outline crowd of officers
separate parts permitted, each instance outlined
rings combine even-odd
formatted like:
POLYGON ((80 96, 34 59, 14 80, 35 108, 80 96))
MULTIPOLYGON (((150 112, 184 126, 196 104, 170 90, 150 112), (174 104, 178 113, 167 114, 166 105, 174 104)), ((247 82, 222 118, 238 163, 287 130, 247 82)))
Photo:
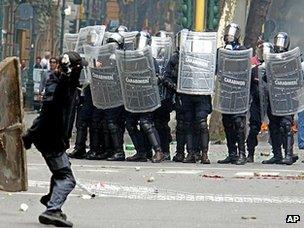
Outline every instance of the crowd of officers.
MULTIPOLYGON (((169 91, 162 100, 161 105, 156 111, 135 114, 126 111, 123 105, 118 107, 102 110, 97 108, 93 105, 90 86, 80 86, 79 81, 82 70, 86 63, 77 52, 71 51, 64 54, 59 60, 58 68, 48 74, 45 86, 41 111, 31 126, 23 136, 23 144, 26 149, 30 149, 33 143, 40 152, 52 174, 49 193, 41 197, 40 201, 47 209, 39 217, 40 223, 64 227, 72 227, 73 225, 62 211, 62 207, 68 195, 76 187, 76 181, 72 171, 68 156, 72 158, 117 161, 139 161, 144 162, 150 159, 154 162, 161 162, 165 160, 171 160, 170 155, 171 130, 168 124, 170 120, 170 113, 175 109, 177 122, 176 131, 177 148, 173 161, 177 162, 192 163, 199 161, 204 164, 210 164, 208 157, 209 133, 207 118, 212 111, 211 95, 190 95, 177 93, 178 68, 180 55, 181 33, 176 36, 176 49, 167 65, 157 73, 159 85, 164 87, 169 91), (125 128, 128 132, 134 145, 136 154, 126 159, 123 146, 125 128), (76 123, 77 133, 74 151, 67 156, 66 150, 70 147, 69 142, 71 136, 75 114, 75 107, 77 107, 76 123), (90 151, 86 153, 86 139, 89 131, 90 151)), ((254 150, 258 143, 257 138, 261 125, 261 108, 259 100, 259 83, 257 70, 258 66, 263 64, 263 54, 271 52, 279 53, 288 51, 290 41, 286 33, 280 32, 275 36, 273 44, 262 42, 258 44, 256 51, 257 55, 253 62, 252 78, 251 83, 250 131, 246 140, 246 117, 247 113, 227 114, 221 114, 227 141, 228 155, 225 159, 217 162, 223 164, 235 164, 240 165, 254 161, 254 150), (247 145, 248 156, 246 156, 246 141, 247 145)), ((293 154, 293 134, 291 130, 294 115, 282 116, 276 116, 272 114, 270 105, 268 105, 267 112, 273 157, 262 163, 269 164, 284 164, 291 165, 299 158, 293 154), (283 159, 282 149, 286 151, 283 159)), ((225 48, 234 51, 246 49, 240 43, 240 29, 237 24, 231 23, 226 27, 224 36, 225 48)), ((134 45, 137 50, 151 44, 151 36, 146 32, 141 31, 136 36, 134 45)), ((107 43, 116 42, 119 48, 124 48, 124 41, 118 30, 107 39, 107 43)), ((157 36, 164 36, 161 31, 157 36)), ((118 29, 127 30, 123 26, 118 29)))
MULTIPOLYGON (((208 156, 209 132, 207 118, 212 111, 212 102, 211 95, 191 95, 176 92, 181 40, 181 31, 175 36, 175 49, 169 62, 160 70, 156 62, 156 68, 159 84, 167 89, 166 97, 162 100, 160 108, 153 112, 136 114, 125 111, 123 106, 105 110, 98 109, 93 105, 90 86, 86 87, 79 95, 76 124, 77 129, 75 149, 69 154, 69 158, 96 160, 144 162, 148 160, 155 162, 161 162, 165 160, 171 160, 170 153, 170 144, 172 140, 171 130, 168 124, 170 120, 170 114, 174 109, 176 113, 176 153, 172 160, 176 162, 193 163, 200 161, 204 164, 211 164, 208 156), (126 158, 123 145, 125 128, 128 132, 136 149, 135 155, 126 158), (89 143, 90 150, 86 153, 86 143, 89 130, 89 143)), ((222 114, 222 120, 227 141, 228 155, 224 160, 219 160, 218 163, 223 164, 231 163, 232 164, 243 165, 247 162, 254 162, 254 152, 258 142, 257 138, 261 127, 261 109, 259 93, 259 86, 258 67, 264 63, 263 55, 267 52, 279 53, 288 51, 290 43, 288 34, 281 32, 275 36, 273 44, 259 39, 256 50, 256 55, 252 60, 252 77, 250 89, 251 100, 250 105, 249 133, 246 140, 246 119, 247 113, 231 114, 222 114), (246 142, 248 152, 246 157, 246 142)), ((262 162, 266 164, 284 164, 291 165, 299 158, 293 154, 293 135, 292 130, 293 116, 272 116, 270 105, 267 106, 267 114, 269 121, 269 129, 273 155, 271 159, 262 162), (285 152, 284 159, 282 153, 282 145, 285 152)), ((240 42, 240 28, 236 23, 231 23, 225 29, 224 39, 225 49, 236 51, 246 49, 240 42)), ((137 34, 135 40, 135 50, 151 44, 151 35, 143 31, 137 34)), ((107 43, 116 42, 121 50, 124 46, 123 39, 118 33, 127 30, 126 26, 120 26, 114 35, 107 39, 107 43)), ((165 31, 160 31, 155 36, 166 36, 165 31)))

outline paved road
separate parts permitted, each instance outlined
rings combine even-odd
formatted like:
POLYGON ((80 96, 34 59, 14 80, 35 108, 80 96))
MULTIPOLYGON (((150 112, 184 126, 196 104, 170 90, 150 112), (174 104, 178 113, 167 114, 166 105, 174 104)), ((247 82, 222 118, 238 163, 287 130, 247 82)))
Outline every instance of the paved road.
MULTIPOLYGON (((98 161, 72 160, 73 170, 82 188, 78 186, 72 193, 63 209, 74 223, 76 227, 177 227, 199 227, 303 227, 303 220, 296 224, 286 224, 286 216, 290 214, 299 214, 304 221, 304 163, 298 162, 292 166, 272 165, 261 165, 260 161, 269 157, 261 156, 260 153, 269 151, 269 146, 264 142, 259 145, 255 163, 242 166, 216 164, 216 160, 224 157, 226 152, 225 145, 211 145, 210 150, 211 165, 191 164, 179 164, 171 162, 166 162, 161 164, 116 162, 98 161), (97 197, 89 199, 89 193, 94 193, 97 197)), ((0 192, 0 227, 44 227, 38 223, 37 216, 45 209, 38 202, 40 197, 48 191, 48 183, 50 174, 37 150, 32 148, 28 153, 29 190, 25 192, 8 194, 10 193, 0 192), (19 211, 19 207, 23 202, 30 207, 26 212, 19 211)), ((172 153, 174 150, 174 145, 172 145, 172 153)), ((304 156, 300 155, 302 161, 304 156)), ((128 151, 129 155, 133 151, 128 151)))

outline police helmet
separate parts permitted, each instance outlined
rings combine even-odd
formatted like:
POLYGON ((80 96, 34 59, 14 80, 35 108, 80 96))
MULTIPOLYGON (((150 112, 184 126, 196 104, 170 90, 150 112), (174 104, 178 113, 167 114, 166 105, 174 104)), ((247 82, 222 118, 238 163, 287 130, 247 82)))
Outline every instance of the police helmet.
POLYGON ((284 32, 279 32, 274 38, 274 51, 277 53, 288 51, 290 44, 290 39, 288 34, 284 32))
POLYGON ((232 43, 235 42, 239 42, 240 34, 241 30, 239 25, 235 23, 231 23, 225 27, 224 36, 224 40, 226 44, 232 43))

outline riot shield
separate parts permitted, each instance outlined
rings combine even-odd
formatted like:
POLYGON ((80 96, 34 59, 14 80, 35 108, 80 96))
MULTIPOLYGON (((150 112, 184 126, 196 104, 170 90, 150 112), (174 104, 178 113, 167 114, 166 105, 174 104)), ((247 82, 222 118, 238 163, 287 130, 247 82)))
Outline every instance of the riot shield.
MULTIPOLYGON (((151 45, 152 55, 153 57, 156 61, 159 69, 158 69, 160 74, 162 75, 166 66, 170 59, 172 53, 173 43, 171 37, 159 37, 153 36, 151 45)), ((160 96, 161 100, 163 100, 167 98, 167 87, 161 84, 159 86, 160 96)))
POLYGON ((154 58, 157 62, 159 66, 161 74, 164 68, 167 64, 171 56, 172 52, 172 41, 171 37, 159 37, 153 36, 152 39, 151 47, 153 59, 154 58))
POLYGON ((70 51, 74 51, 76 47, 76 45, 78 38, 78 34, 65 33, 64 36, 64 52, 70 51))
POLYGON ((106 26, 102 25, 101 26, 97 25, 93 26, 89 26, 80 29, 78 37, 76 44, 75 51, 78 52, 83 58, 84 52, 84 47, 82 47, 86 44, 92 46, 100 46, 102 43, 104 37, 106 26))
POLYGON ((91 80, 91 91, 93 103, 97 108, 102 109, 106 109, 118 107, 123 105, 123 101, 121 89, 115 57, 115 51, 118 47, 116 43, 110 43, 102 46, 96 47, 85 46, 85 50, 86 56, 89 60, 89 64, 88 73, 91 80))
POLYGON ((22 143, 21 137, 23 129, 23 116, 22 99, 21 82, 19 74, 19 63, 17 58, 8 58, 0 63, 0 142, 0 190, 9 191, 22 191, 27 190, 27 178, 26 155, 22 143))
POLYGON ((209 95, 213 94, 214 88, 214 82, 216 62, 217 42, 217 34, 214 32, 195 32, 189 31, 185 41, 182 43, 180 52, 179 69, 177 85, 177 92, 185 94, 200 95, 209 95))
POLYGON ((116 50, 116 57, 118 69, 120 77, 121 85, 125 108, 128 112, 137 113, 151 112, 157 109, 161 104, 154 64, 150 47, 147 47, 142 50, 126 51, 116 50))
POLYGON ((269 91, 270 102, 271 110, 273 115, 280 116, 291 115, 304 110, 304 97, 303 78, 303 74, 301 64, 300 50, 298 47, 290 51, 282 53, 271 53, 267 54, 265 59, 266 67, 267 83, 269 91))
POLYGON ((233 51, 220 48, 218 54, 218 71, 215 88, 214 104, 213 105, 214 109, 222 113, 227 114, 238 114, 243 113, 247 111, 249 107, 250 90, 251 68, 251 64, 250 60, 252 56, 252 49, 233 51))
POLYGON ((138 33, 138 31, 133 31, 131 32, 120 32, 120 33, 124 38, 124 46, 125 50, 134 50, 134 46, 135 38, 138 33))

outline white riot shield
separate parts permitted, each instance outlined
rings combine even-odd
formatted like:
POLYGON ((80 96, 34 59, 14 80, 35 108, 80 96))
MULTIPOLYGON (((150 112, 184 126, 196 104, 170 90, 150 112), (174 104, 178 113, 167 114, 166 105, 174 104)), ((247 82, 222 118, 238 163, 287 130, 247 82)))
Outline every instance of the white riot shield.
POLYGON ((177 84, 177 92, 185 94, 200 95, 209 95, 213 94, 214 89, 215 71, 216 63, 217 41, 217 34, 214 32, 195 32, 189 31, 186 39, 181 46, 180 54, 179 67, 178 79, 177 84))
MULTIPOLYGON (((151 47, 152 53, 153 58, 156 60, 158 67, 159 73, 162 75, 166 66, 168 63, 170 59, 172 53, 173 45, 172 38, 170 37, 159 37, 153 36, 152 39, 151 47)), ((161 84, 159 86, 161 100, 163 100, 167 98, 167 92, 168 94, 167 88, 161 84)))
POLYGON ((303 73, 301 65, 301 55, 300 50, 298 47, 290 51, 282 53, 270 53, 266 55, 265 61, 266 65, 267 85, 268 85, 270 102, 272 114, 276 116, 282 116, 295 114, 304 110, 304 98, 303 77, 303 73))
POLYGON ((121 89, 115 56, 115 51, 117 48, 117 44, 113 43, 110 43, 105 45, 96 47, 92 47, 87 45, 85 47, 86 59, 88 56, 89 62, 90 60, 88 71, 89 77, 91 80, 91 91, 93 103, 97 108, 102 109, 108 109, 118 107, 123 105, 123 101, 121 89))
POLYGON ((77 34, 65 33, 64 36, 64 52, 71 51, 75 51, 76 45, 78 38, 78 32, 77 34))
POLYGON ((250 91, 251 73, 251 67, 252 49, 233 51, 220 48, 218 54, 218 71, 215 88, 215 93, 214 102, 213 106, 215 110, 225 114, 238 114, 247 112, 249 108, 250 91))
POLYGON ((116 55, 117 64, 120 77, 125 108, 128 112, 137 113, 152 112, 161 106, 159 91, 157 83, 157 78, 155 72, 155 68, 150 47, 147 47, 142 50, 129 51, 125 51, 117 50, 116 55))
POLYGON ((103 45, 102 44, 102 42, 104 37, 106 26, 102 25, 101 26, 97 25, 93 26, 88 26, 80 29, 79 34, 76 45, 75 50, 77 52, 83 57, 84 55, 84 45, 97 46, 103 45))
POLYGON ((172 52, 172 48, 173 43, 171 37, 159 37, 153 36, 152 39, 151 47, 152 53, 153 58, 156 60, 159 66, 160 70, 161 73, 167 64, 171 56, 172 52))
POLYGON ((112 34, 115 34, 112 32, 107 32, 109 31, 105 32, 103 40, 103 44, 106 44, 107 43, 107 39, 111 37, 112 34))
POLYGON ((120 33, 124 38, 124 46, 125 50, 134 50, 134 46, 135 38, 138 33, 138 31, 133 31, 131 32, 120 32, 120 33))

